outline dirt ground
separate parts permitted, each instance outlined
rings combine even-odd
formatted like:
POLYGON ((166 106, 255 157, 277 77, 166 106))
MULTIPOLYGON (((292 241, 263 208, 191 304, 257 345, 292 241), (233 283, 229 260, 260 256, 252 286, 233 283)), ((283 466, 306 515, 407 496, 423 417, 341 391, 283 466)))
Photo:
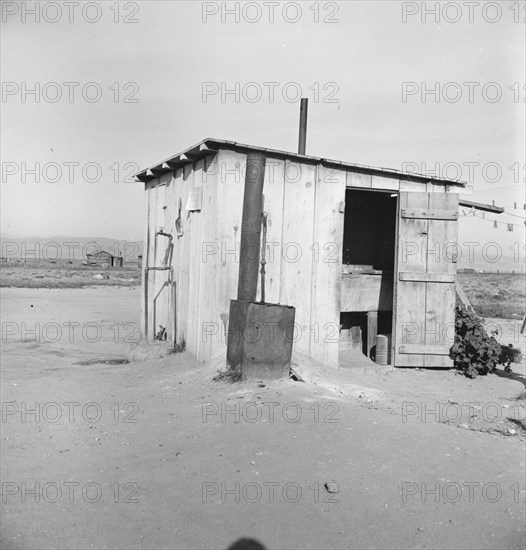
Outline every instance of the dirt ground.
MULTIPOLYGON (((293 368, 304 381, 225 383, 211 380, 223 361, 205 367, 186 353, 140 362, 119 364, 136 340, 140 292, 138 288, 94 287, 79 290, 2 288, 2 548, 152 548, 225 549, 240 537, 254 538, 266 549, 413 548, 517 549, 525 547, 525 398, 525 365, 514 365, 514 372, 469 379, 452 371, 404 370, 379 367, 360 356, 344 356, 341 370, 323 368, 296 354, 293 368)), ((500 320, 504 340, 525 348, 513 321, 500 320)))

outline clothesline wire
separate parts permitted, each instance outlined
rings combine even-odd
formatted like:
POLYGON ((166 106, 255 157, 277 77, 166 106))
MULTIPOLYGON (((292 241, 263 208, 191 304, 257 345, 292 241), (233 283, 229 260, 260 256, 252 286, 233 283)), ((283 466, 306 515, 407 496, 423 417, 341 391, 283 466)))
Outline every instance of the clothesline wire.
POLYGON ((513 214, 509 212, 503 212, 507 215, 521 219, 526 220, 526 218, 522 216, 515 214, 513 214))
MULTIPOLYGON (((489 222, 493 222, 493 224, 501 224, 506 226, 509 227, 513 226, 514 227, 523 228, 524 226, 519 224, 509 223, 507 222, 485 217, 484 213, 478 213, 473 209, 466 213, 464 211, 464 217, 469 217, 471 213, 471 215, 480 219, 482 219, 489 222)), ((526 226, 526 222, 525 220, 525 224, 526 226)))

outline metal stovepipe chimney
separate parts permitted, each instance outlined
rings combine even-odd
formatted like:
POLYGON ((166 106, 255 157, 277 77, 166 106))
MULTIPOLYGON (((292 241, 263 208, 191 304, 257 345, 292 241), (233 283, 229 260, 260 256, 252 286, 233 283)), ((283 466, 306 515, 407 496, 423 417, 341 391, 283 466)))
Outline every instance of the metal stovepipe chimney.
POLYGON ((307 124, 308 108, 308 98, 301 98, 300 111, 299 133, 298 150, 298 154, 305 155, 306 147, 307 124))
POLYGON ((259 265, 262 216, 262 203, 265 168, 265 157, 262 153, 250 152, 247 156, 247 162, 243 204, 240 247, 240 260, 238 280, 238 291, 237 300, 252 302, 256 300, 259 265))

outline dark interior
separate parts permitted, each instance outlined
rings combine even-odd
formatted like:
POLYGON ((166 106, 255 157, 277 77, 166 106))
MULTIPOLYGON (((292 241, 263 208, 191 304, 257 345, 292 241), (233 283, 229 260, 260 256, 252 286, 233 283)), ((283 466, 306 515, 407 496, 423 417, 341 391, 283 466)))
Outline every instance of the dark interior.
MULTIPOLYGON (((367 317, 365 312, 343 312, 340 316, 340 322, 343 329, 348 329, 352 327, 360 327, 362 334, 362 353, 367 356, 368 355, 367 344, 367 317)), ((378 312, 378 334, 391 334, 392 330, 392 312, 378 312)), ((374 359, 374 349, 373 351, 373 361, 374 359)))
MULTIPOLYGON (((378 334, 392 334, 392 302, 396 223, 397 198, 389 193, 358 190, 347 190, 344 225, 343 254, 343 264, 347 266, 347 273, 359 273, 361 277, 381 277, 380 296, 381 304, 391 303, 390 311, 382 310, 378 311, 378 334)), ((364 354, 369 355, 374 359, 376 346, 367 351, 367 311, 341 312, 340 321, 342 329, 360 328, 362 335, 361 347, 364 354)))
POLYGON ((396 197, 391 197, 390 193, 351 190, 347 190, 344 226, 343 255, 343 264, 366 266, 376 270, 393 271, 394 265, 395 232, 396 216, 396 197))

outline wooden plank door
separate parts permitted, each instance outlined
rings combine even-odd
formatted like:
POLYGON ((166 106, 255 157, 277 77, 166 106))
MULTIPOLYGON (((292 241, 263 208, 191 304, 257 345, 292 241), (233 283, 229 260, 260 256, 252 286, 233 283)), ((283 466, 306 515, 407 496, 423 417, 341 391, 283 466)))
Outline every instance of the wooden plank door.
POLYGON ((398 204, 396 255, 394 278, 394 287, 392 355, 394 365, 401 367, 452 367, 452 362, 448 356, 454 331, 457 235, 458 225, 458 194, 448 193, 400 192, 398 204))

